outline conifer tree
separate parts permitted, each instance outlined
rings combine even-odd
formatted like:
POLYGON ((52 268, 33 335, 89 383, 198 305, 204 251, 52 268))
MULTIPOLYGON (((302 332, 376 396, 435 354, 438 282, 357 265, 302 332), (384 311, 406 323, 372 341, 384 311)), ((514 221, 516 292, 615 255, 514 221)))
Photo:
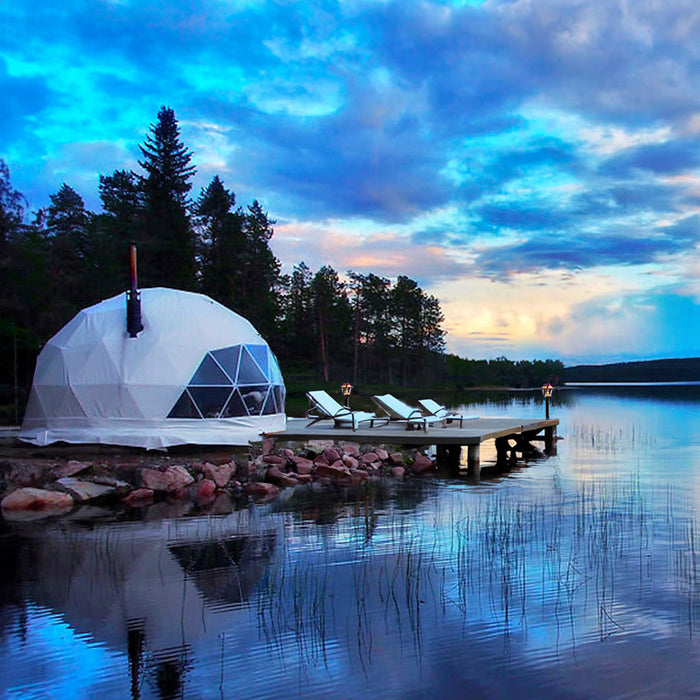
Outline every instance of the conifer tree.
POLYGON ((201 191, 195 207, 199 248, 198 255, 201 284, 204 293, 233 310, 240 304, 243 271, 241 265, 241 259, 245 246, 243 227, 244 215, 240 209, 234 210, 236 202, 235 194, 227 190, 217 174, 206 188, 201 191))
POLYGON ((195 247, 194 235, 188 213, 191 180, 196 170, 190 163, 193 154, 181 143, 179 128, 174 111, 164 105, 158 112, 157 120, 140 149, 143 157, 138 164, 147 172, 142 182, 145 202, 145 227, 142 242, 140 274, 144 286, 159 285, 190 290, 196 288, 195 247))

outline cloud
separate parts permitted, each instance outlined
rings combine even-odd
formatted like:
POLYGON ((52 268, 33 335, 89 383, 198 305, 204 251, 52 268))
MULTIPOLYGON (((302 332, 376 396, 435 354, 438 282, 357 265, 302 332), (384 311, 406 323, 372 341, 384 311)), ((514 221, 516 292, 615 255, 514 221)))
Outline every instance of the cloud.
POLYGON ((646 145, 631 149, 611 158, 602 164, 601 170, 604 174, 620 177, 629 177, 634 175, 634 171, 645 171, 657 175, 673 175, 695 169, 700 165, 700 147, 695 140, 685 139, 672 139, 660 144, 646 145))
MULTIPOLYGON (((437 290, 447 280, 503 280, 516 302, 536 277, 555 296, 562 278, 610 267, 624 280, 632 268, 644 271, 650 291, 654 274, 683 279, 687 289, 698 289, 698 269, 680 259, 698 245, 700 93, 697 88, 697 47, 700 43, 700 7, 692 0, 634 3, 623 0, 497 0, 468 4, 439 0, 321 0, 311 3, 240 0, 172 0, 67 0, 58 4, 0 3, 4 45, 0 68, 0 154, 10 166, 14 185, 38 207, 64 182, 73 183, 90 206, 97 206, 97 174, 135 165, 138 148, 163 103, 174 108, 198 169, 193 194, 219 173, 243 205, 257 197, 279 223, 273 244, 287 268, 305 258, 315 269, 324 264, 388 275, 408 274, 437 290), (556 283, 545 271, 556 270, 556 283)), ((481 347, 526 343, 530 321, 509 319, 503 311, 473 336, 481 347), (502 321, 510 332, 492 331, 502 321)), ((463 326, 456 305, 449 301, 452 327, 463 326)), ((547 310, 535 322, 539 328, 553 315, 547 310)), ((650 323, 651 314, 626 315, 650 323)), ((683 308, 681 294, 666 300, 683 308)), ((565 328, 568 309, 556 313, 565 328)))

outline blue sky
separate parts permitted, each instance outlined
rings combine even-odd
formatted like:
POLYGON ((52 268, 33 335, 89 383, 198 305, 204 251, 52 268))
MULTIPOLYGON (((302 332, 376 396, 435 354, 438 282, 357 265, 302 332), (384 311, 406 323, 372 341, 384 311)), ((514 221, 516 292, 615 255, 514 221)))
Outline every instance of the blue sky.
POLYGON ((272 247, 288 271, 297 262, 387 275, 408 274, 442 302, 450 351, 469 357, 560 358, 569 363, 700 355, 700 5, 693 0, 488 0, 484 1, 340 0, 332 2, 69 0, 53 3, 0 0, 0 155, 10 168, 13 183, 37 209, 65 182, 82 194, 90 208, 98 209, 98 176, 120 168, 137 168, 138 149, 162 104, 174 108, 198 170, 194 194, 218 173, 243 205, 257 197, 277 222, 272 247))

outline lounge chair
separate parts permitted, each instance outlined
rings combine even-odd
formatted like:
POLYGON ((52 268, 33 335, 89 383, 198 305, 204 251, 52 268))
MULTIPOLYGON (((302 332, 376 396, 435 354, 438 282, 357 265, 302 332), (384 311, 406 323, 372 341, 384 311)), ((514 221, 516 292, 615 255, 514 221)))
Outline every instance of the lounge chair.
POLYGON ((307 427, 321 420, 328 419, 333 420, 335 428, 351 427, 354 432, 361 423, 369 423, 370 427, 374 427, 375 421, 387 422, 387 419, 368 412, 358 411, 353 411, 339 403, 324 390, 308 391, 306 395, 312 405, 306 413, 306 418, 311 420, 307 425, 307 427))
POLYGON ((418 403, 425 415, 444 418, 448 424, 453 421, 459 421, 460 428, 463 427, 463 420, 472 420, 480 417, 476 415, 462 415, 450 410, 431 399, 419 399, 418 403))
POLYGON ((420 409, 412 407, 390 394, 384 395, 376 395, 371 398, 377 405, 377 406, 389 416, 390 421, 405 423, 406 429, 417 428, 421 428, 426 432, 429 425, 436 423, 441 423, 444 428, 446 419, 436 416, 426 416, 420 409))

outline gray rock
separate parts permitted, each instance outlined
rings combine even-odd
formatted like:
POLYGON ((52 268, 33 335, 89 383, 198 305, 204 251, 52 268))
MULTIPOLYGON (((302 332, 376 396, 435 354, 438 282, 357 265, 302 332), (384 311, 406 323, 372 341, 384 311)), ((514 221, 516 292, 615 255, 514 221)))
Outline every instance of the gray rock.
POLYGON ((84 502, 107 497, 115 496, 117 491, 114 486, 82 480, 71 477, 66 477, 57 480, 57 483, 78 502, 84 502))

